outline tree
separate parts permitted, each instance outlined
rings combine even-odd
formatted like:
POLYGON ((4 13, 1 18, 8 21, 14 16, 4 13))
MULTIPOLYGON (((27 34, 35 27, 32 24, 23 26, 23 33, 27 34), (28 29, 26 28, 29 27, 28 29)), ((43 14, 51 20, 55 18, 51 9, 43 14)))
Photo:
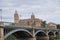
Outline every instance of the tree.
POLYGON ((15 40, 15 36, 14 35, 10 35, 6 40, 15 40))
POLYGON ((54 40, 60 40, 60 36, 56 36, 58 37, 54 37, 54 40))
POLYGON ((46 27, 46 21, 42 21, 42 26, 45 27, 46 27))
POLYGON ((60 24, 57 24, 57 28, 60 29, 60 24))

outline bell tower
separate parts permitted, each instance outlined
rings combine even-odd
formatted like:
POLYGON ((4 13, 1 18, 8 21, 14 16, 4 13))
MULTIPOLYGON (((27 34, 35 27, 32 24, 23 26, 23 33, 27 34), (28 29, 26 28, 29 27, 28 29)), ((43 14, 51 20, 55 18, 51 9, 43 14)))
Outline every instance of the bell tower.
POLYGON ((17 10, 15 10, 14 18, 14 22, 15 24, 19 23, 19 18, 17 10))
POLYGON ((35 19, 35 16, 32 12, 31 19, 35 19))

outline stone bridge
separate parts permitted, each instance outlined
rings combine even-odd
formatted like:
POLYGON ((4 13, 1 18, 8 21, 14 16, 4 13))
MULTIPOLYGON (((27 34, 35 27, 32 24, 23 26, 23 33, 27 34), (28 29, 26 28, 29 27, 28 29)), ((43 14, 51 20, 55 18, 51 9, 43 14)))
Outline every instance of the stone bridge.
POLYGON ((11 25, 11 22, 10 24, 6 23, 9 25, 6 25, 6 24, 2 22, 0 28, 0 40, 6 40, 9 36, 13 34, 15 36, 15 40, 53 40, 54 37, 59 36, 60 36, 60 29, 52 29, 44 27, 43 28, 41 27, 29 26, 20 26, 18 25, 14 26, 16 25, 11 25))

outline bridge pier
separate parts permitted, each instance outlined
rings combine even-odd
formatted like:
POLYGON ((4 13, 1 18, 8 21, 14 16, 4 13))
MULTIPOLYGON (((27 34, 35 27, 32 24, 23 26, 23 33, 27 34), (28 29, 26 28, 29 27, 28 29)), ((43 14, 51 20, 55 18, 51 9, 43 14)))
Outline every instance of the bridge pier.
POLYGON ((56 33, 54 31, 54 37, 56 37, 56 33))
POLYGON ((3 30, 5 29, 1 28, 0 29, 0 40, 4 40, 4 35, 3 30))
POLYGON ((59 35, 60 37, 60 33, 59 31, 59 35))
POLYGON ((2 26, 4 26, 2 22, 0 24, 0 40, 4 40, 4 27, 2 26))
POLYGON ((47 29, 46 32, 46 38, 44 39, 49 40, 49 37, 47 29))
POLYGON ((32 27, 32 33, 33 37, 32 40, 36 40, 35 31, 32 27))

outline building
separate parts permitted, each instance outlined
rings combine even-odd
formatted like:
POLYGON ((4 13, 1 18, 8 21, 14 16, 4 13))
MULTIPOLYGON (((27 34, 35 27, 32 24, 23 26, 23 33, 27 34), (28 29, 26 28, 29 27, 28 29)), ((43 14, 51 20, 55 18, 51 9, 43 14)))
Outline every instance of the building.
MULTIPOLYGON (((34 14, 31 15, 31 18, 27 19, 19 19, 19 16, 17 10, 15 10, 14 19, 14 21, 15 25, 19 25, 28 26, 32 26, 32 24, 36 27, 43 27, 42 24, 42 20, 38 18, 37 17, 36 19, 34 14)), ((47 26, 49 28, 56 28, 56 24, 54 23, 48 23, 47 26)))
POLYGON ((51 22, 49 22, 46 27, 54 29, 58 27, 57 26, 55 23, 51 22))
POLYGON ((37 18, 36 19, 34 14, 31 15, 31 18, 27 19, 19 19, 19 17, 16 9, 14 16, 14 21, 15 25, 19 25, 30 26, 33 24, 34 26, 41 27, 42 26, 41 23, 42 25, 42 20, 41 20, 37 18))
MULTIPOLYGON (((15 25, 30 26, 34 25, 35 27, 43 27, 42 23, 43 24, 43 21, 40 19, 39 18, 35 18, 35 15, 34 15, 33 12, 30 18, 29 19, 19 19, 19 16, 17 10, 16 9, 14 14, 14 23, 15 25)), ((55 23, 51 22, 47 24, 45 24, 47 28, 57 28, 55 23)), ((1 23, 1 22, 0 22, 1 23)), ((1 25, 1 24, 0 25, 1 25)))
MULTIPOLYGON (((30 26, 34 25, 36 27, 43 27, 42 23, 43 25, 43 21, 41 19, 34 17, 36 16, 32 13, 31 17, 28 19, 21 19, 20 20, 19 15, 17 11, 18 10, 15 10, 14 17, 14 23, 15 25, 19 25, 20 27, 20 25, 25 26, 30 26)), ((56 24, 52 22, 48 23, 46 25, 47 28, 57 28, 56 24)), ((0 24, 1 26, 1 21, 0 24)))

